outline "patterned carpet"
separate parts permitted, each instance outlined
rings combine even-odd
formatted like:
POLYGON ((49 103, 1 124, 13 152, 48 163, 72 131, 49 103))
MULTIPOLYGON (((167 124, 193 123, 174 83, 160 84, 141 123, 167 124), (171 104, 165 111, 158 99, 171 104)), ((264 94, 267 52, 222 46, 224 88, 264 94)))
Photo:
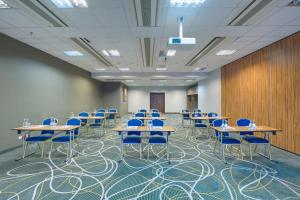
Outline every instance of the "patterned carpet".
MULTIPOLYGON (((178 115, 167 115, 167 124, 176 126, 177 130, 170 140, 170 165, 164 157, 160 159, 156 156, 162 157, 165 152, 162 147, 153 147, 150 152, 150 156, 147 160, 147 149, 143 154, 143 159, 139 160, 138 146, 129 146, 126 150, 125 160, 119 163, 120 156, 119 137, 109 129, 103 137, 85 136, 80 137, 80 149, 70 165, 65 165, 64 149, 60 147, 45 158, 41 160, 39 152, 21 161, 14 161, 17 151, 0 155, 0 199, 27 199, 53 199, 57 200, 68 199, 149 199, 153 200, 162 199, 266 199, 300 199, 300 157, 275 148, 272 149, 274 162, 255 154, 254 161, 250 161, 246 155, 243 160, 236 159, 235 153, 227 158, 229 164, 224 164, 213 151, 213 146, 209 140, 204 137, 196 138, 201 132, 191 134, 191 128, 182 128, 178 115)), ((243 147, 243 153, 248 156, 247 148, 243 147)), ((127 116, 121 119, 121 123, 127 120, 127 116)), ((36 150, 32 146, 32 151, 36 150)))

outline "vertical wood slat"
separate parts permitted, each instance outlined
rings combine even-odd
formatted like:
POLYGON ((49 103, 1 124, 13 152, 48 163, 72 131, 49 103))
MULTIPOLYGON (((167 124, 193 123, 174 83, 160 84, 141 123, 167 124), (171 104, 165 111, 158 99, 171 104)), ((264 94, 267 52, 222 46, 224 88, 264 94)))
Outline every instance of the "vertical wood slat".
POLYGON ((237 119, 243 117, 254 119, 257 124, 262 124, 276 127, 283 130, 282 134, 272 137, 272 144, 279 147, 295 153, 300 154, 300 65, 299 61, 300 55, 300 34, 299 32, 251 54, 235 61, 222 67, 221 72, 221 82, 222 114, 231 117, 230 123, 234 124, 237 119))

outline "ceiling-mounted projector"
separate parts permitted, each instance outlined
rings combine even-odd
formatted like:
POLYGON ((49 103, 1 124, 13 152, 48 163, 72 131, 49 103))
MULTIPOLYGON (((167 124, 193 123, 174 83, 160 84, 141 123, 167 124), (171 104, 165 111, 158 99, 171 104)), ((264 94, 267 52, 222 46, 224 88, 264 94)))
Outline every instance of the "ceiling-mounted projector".
POLYGON ((183 17, 179 17, 178 19, 179 25, 179 37, 170 37, 168 43, 168 44, 175 45, 191 45, 196 44, 196 38, 187 38, 183 37, 183 17))

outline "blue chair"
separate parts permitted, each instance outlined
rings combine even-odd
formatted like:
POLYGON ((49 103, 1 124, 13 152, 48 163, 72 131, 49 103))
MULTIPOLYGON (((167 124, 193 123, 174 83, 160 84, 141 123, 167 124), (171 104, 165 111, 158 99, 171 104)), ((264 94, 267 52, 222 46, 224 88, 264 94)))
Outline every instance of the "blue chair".
MULTIPOLYGON (((150 135, 148 142, 149 143, 148 148, 148 160, 149 158, 149 152, 150 146, 152 149, 152 145, 164 145, 165 147, 167 158, 167 160, 169 160, 168 145, 168 135, 165 135, 164 132, 160 131, 152 131, 151 130, 150 135)), ((164 126, 164 122, 163 121, 158 119, 154 119, 153 121, 152 119, 152 126, 155 127, 162 127, 164 126)))
POLYGON ((184 128, 184 123, 185 121, 189 121, 191 123, 190 113, 189 110, 185 109, 183 109, 182 112, 182 125, 184 128))
MULTIPOLYGON (((26 151, 28 155, 27 149, 29 144, 33 143, 37 144, 41 152, 41 156, 43 159, 44 151, 44 147, 45 143, 49 141, 53 136, 54 135, 54 131, 52 130, 42 130, 39 136, 30 136, 29 134, 29 137, 25 138, 24 143, 25 141, 25 145, 23 151, 23 159, 26 155, 26 151), (42 144, 42 147, 39 146, 39 144, 42 144)), ((51 121, 52 122, 56 124, 58 123, 58 120, 54 118, 47 118, 43 120, 42 124, 45 125, 51 125, 51 121)))
MULTIPOLYGON (((224 162, 226 162, 225 159, 225 155, 224 150, 225 152, 225 147, 226 145, 230 145, 230 152, 231 154, 233 145, 237 145, 238 147, 238 152, 239 156, 242 156, 241 149, 241 141, 238 139, 231 137, 230 137, 228 132, 222 133, 217 132, 219 131, 215 131, 216 139, 215 147, 214 148, 214 153, 216 148, 216 146, 218 142, 222 151, 222 157, 224 162)), ((214 127, 221 127, 225 120, 227 123, 227 120, 217 119, 215 121, 214 119, 213 123, 212 123, 214 127)))
MULTIPOLYGON (((97 128, 98 129, 102 128, 102 131, 105 133, 103 125, 105 118, 104 120, 105 114, 102 112, 97 112, 95 115, 95 117, 103 117, 103 119, 95 119, 93 124, 92 122, 89 126, 89 127, 93 129, 93 130, 95 133, 97 128)), ((99 137, 101 137, 100 132, 99 130, 99 137)))
MULTIPOLYGON (((79 149, 78 137, 79 133, 79 129, 75 129, 73 133, 74 134, 73 137, 69 135, 72 133, 68 131, 66 131, 65 135, 56 137, 52 139, 51 150, 52 152, 53 145, 57 143, 66 144, 73 141, 77 144, 77 145, 79 149)), ((81 120, 77 118, 72 118, 67 121, 66 125, 75 126, 80 126, 81 124, 81 120)), ((66 153, 69 154, 69 153, 70 152, 66 153)))
MULTIPOLYGON (((271 158, 271 151, 270 138, 266 138, 266 135, 264 135, 264 138, 259 137, 255 136, 253 131, 248 131, 250 132, 240 132, 240 135, 243 141, 246 141, 249 145, 249 152, 251 161, 253 159, 252 152, 252 146, 250 145, 255 145, 254 153, 255 152, 256 152, 258 144, 259 145, 264 145, 266 149, 266 144, 268 147, 268 152, 270 160, 271 158)), ((236 121, 237 126, 249 127, 252 122, 252 120, 245 118, 241 118, 236 121)))
POLYGON ((150 115, 153 117, 160 117, 160 113, 156 112, 155 112, 150 115))
MULTIPOLYGON (((201 119, 196 119, 195 121, 194 119, 194 124, 193 126, 192 133, 194 133, 194 131, 196 128, 199 129, 203 129, 208 130, 208 126, 204 123, 203 122, 201 119)), ((202 117, 202 114, 200 113, 192 113, 192 117, 202 117)))
POLYGON ((154 113, 159 113, 159 110, 157 109, 152 109, 151 112, 154 113))
MULTIPOLYGON (((122 132, 121 141, 121 154, 122 160, 124 157, 124 145, 132 145, 139 144, 140 146, 140 160, 142 157, 142 143, 141 132, 139 131, 127 131, 126 135, 124 136, 122 132)), ((127 126, 130 127, 138 127, 143 125, 143 123, 141 120, 137 119, 132 119, 128 121, 127 126)))
MULTIPOLYGON (((89 115, 89 113, 84 111, 82 113, 81 111, 78 115, 78 116, 83 117, 88 117, 89 115)), ((81 126, 83 126, 87 125, 88 121, 87 119, 82 119, 81 122, 81 126)))
POLYGON ((110 113, 107 118, 109 121, 114 121, 112 122, 116 123, 116 119, 117 109, 115 108, 110 108, 109 111, 110 113))

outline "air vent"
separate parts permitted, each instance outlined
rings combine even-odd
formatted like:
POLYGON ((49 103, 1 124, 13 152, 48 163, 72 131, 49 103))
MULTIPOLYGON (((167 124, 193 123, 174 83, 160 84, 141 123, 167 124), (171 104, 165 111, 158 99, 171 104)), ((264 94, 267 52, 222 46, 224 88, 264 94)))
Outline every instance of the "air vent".
POLYGON ((137 26, 144 27, 158 26, 157 23, 158 8, 159 0, 133 0, 133 2, 135 13, 136 20, 137 26))
POLYGON ((140 38, 140 43, 142 55, 143 61, 143 66, 149 67, 152 66, 153 62, 154 49, 155 43, 155 39, 151 38, 142 38, 141 40, 140 38))
POLYGON ((28 10, 32 12, 42 18, 55 27, 68 27, 68 25, 54 13, 49 9, 39 0, 37 0, 33 2, 29 0, 19 0, 25 7, 28 10))
POLYGON ((108 67, 113 66, 112 64, 99 53, 89 44, 91 42, 88 39, 84 38, 72 38, 70 39, 83 49, 85 50, 93 56, 99 61, 103 64, 108 67))
POLYGON ((225 37, 216 37, 213 39, 202 49, 189 61, 188 62, 186 65, 187 66, 191 66, 195 64, 195 63, 199 61, 199 59, 206 55, 207 54, 212 50, 218 46, 219 44, 225 40, 225 37))
POLYGON ((272 0, 252 0, 247 6, 247 7, 240 12, 228 25, 235 26, 239 26, 243 25, 252 18, 269 4, 270 3, 275 1, 272 0))

